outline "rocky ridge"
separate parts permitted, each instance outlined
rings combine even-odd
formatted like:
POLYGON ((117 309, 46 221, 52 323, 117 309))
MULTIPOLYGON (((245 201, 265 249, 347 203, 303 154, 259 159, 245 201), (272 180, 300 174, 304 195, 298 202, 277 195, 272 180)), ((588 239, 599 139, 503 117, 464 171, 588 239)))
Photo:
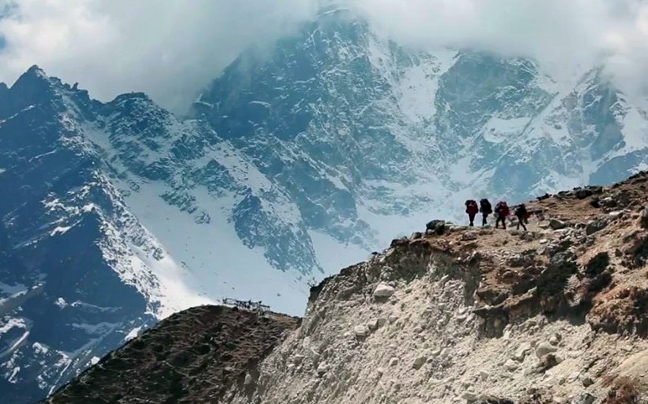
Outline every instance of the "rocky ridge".
POLYGON ((648 386, 648 342, 645 338, 647 317, 645 309, 648 280, 646 268, 646 201, 648 176, 644 173, 609 188, 589 187, 545 197, 526 205, 536 214, 529 231, 477 229, 446 225, 444 233, 394 240, 390 249, 361 264, 348 268, 314 288, 303 324, 261 364, 252 401, 233 386, 224 403, 394 403, 644 403, 648 386))
MULTIPOLYGON (((648 173, 642 173, 612 187, 587 187, 540 198, 526 205, 534 215, 527 231, 464 227, 442 222, 425 234, 418 231, 408 238, 394 239, 390 248, 366 261, 347 268, 312 288, 307 313, 299 327, 277 344, 265 359, 244 370, 215 398, 193 395, 194 402, 293 404, 337 403, 342 404, 380 403, 577 404, 648 403, 648 353, 646 301, 648 290, 648 207, 644 206, 648 191, 648 173)), ((93 373, 112 364, 109 357, 75 382, 77 398, 103 387, 114 388, 109 379, 98 382, 93 373)), ((205 338, 217 331, 199 325, 194 331, 205 338)), ((161 356, 168 357, 179 354, 171 347, 161 346, 161 356)), ((202 373, 184 375, 191 380, 214 370, 206 367, 202 373)), ((119 402, 138 402, 126 393, 119 402)), ((209 366, 222 367, 218 359, 209 366)))
POLYGON ((250 384, 245 372, 255 367, 283 337, 287 331, 295 328, 299 322, 297 318, 271 313, 262 314, 219 306, 201 306, 173 315, 142 335, 106 357, 75 380, 62 388, 45 403, 152 403, 180 403, 217 402, 230 385, 239 383, 243 388, 250 384))

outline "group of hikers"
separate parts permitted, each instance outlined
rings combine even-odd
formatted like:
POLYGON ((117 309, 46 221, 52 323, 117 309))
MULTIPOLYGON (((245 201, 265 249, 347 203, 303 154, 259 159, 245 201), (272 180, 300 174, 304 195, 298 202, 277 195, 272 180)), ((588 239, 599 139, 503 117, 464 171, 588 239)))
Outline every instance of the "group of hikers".
MULTIPOLYGON (((481 199, 479 206, 475 200, 470 199, 465 202, 466 208, 466 212, 469 218, 469 225, 474 227, 474 220, 477 214, 481 212, 483 217, 482 226, 486 226, 488 224, 487 219, 489 215, 494 213, 495 217, 496 217, 495 228, 499 228, 499 223, 501 222, 504 230, 506 227, 506 218, 510 215, 511 211, 505 201, 498 202, 493 209, 488 199, 481 199)), ((517 218, 517 228, 519 231, 520 225, 526 232, 527 228, 524 224, 528 224, 528 219, 530 215, 524 204, 520 204, 516 206, 515 205, 513 213, 517 218)))

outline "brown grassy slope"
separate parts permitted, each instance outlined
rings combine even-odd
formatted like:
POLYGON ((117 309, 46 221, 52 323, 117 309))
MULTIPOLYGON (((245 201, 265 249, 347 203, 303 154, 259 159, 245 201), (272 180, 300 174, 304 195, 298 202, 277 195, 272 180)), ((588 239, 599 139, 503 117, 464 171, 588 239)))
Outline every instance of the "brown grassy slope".
POLYGON ((233 383, 244 383, 246 372, 267 355, 288 331, 297 327, 299 319, 273 314, 264 316, 257 313, 216 306, 203 306, 190 309, 176 314, 163 321, 159 325, 110 354, 73 381, 62 388, 45 402, 50 403, 191 403, 216 402, 233 383))

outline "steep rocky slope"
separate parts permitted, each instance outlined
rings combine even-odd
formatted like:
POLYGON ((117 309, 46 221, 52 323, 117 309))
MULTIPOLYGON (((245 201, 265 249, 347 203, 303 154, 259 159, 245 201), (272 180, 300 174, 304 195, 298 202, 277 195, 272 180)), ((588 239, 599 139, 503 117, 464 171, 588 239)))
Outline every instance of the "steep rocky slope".
MULTIPOLYGON (((446 223, 443 234, 414 234, 409 238, 395 239, 389 249, 349 268, 312 288, 305 319, 264 360, 247 367, 239 363, 240 374, 215 397, 178 391, 178 401, 190 397, 195 402, 293 404, 336 403, 479 403, 483 404, 534 403, 611 404, 648 402, 648 269, 648 212, 645 203, 648 193, 648 172, 611 187, 587 187, 540 198, 527 204, 533 214, 528 231, 462 227, 446 223)), ((156 395, 167 388, 170 379, 163 374, 131 381, 130 390, 119 382, 114 384, 107 369, 125 369, 113 375, 120 380, 128 379, 128 372, 146 374, 151 366, 170 367, 179 373, 185 364, 151 359, 137 361, 133 352, 156 345, 141 337, 99 364, 54 397, 52 401, 121 389, 123 396, 115 402, 137 402, 144 385, 151 385, 147 398, 153 402, 165 402, 156 395), (125 352, 130 359, 123 368, 125 352)), ((200 349, 206 339, 223 336, 207 322, 186 322, 180 314, 168 326, 193 330, 197 342, 157 345, 159 358, 175 358, 200 349)), ((194 383, 228 364, 209 352, 203 369, 181 377, 182 383, 194 383)), ((242 327, 254 313, 239 313, 242 327)), ((244 345, 257 344, 256 333, 244 345)))
MULTIPOLYGON (((259 366, 253 403, 438 403, 461 402, 502 403, 607 403, 644 402, 647 387, 648 353, 647 329, 648 275, 646 268, 648 175, 644 173, 611 188, 592 187, 563 193, 527 204, 537 215, 529 231, 463 228, 449 225, 446 234, 394 240, 391 248, 369 261, 347 268, 314 289, 304 323, 259 366), (638 396, 633 401, 623 396, 638 396)), ((249 403, 250 398, 234 385, 225 403, 249 403)))
POLYGON ((109 355, 78 378, 58 391, 47 403, 151 403, 179 403, 218 402, 231 384, 246 385, 246 373, 265 357, 287 332, 298 325, 298 319, 271 313, 263 314, 218 306, 202 306, 173 315, 135 340, 109 355))

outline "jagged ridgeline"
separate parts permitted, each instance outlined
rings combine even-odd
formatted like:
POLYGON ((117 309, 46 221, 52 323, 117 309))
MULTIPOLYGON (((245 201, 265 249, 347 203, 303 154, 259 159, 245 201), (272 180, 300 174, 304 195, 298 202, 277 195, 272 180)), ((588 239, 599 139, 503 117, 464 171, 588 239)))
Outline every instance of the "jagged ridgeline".
POLYGON ((526 206, 537 214, 526 231, 463 227, 449 224, 440 232, 393 240, 391 247, 366 261, 347 268, 312 288, 306 315, 301 321, 268 313, 218 307, 204 307, 179 313, 110 355, 47 400, 51 403, 115 402, 269 404, 477 403, 482 404, 541 404, 550 403, 595 404, 644 403, 648 396, 648 215, 648 172, 611 187, 588 187, 539 198, 526 206))

